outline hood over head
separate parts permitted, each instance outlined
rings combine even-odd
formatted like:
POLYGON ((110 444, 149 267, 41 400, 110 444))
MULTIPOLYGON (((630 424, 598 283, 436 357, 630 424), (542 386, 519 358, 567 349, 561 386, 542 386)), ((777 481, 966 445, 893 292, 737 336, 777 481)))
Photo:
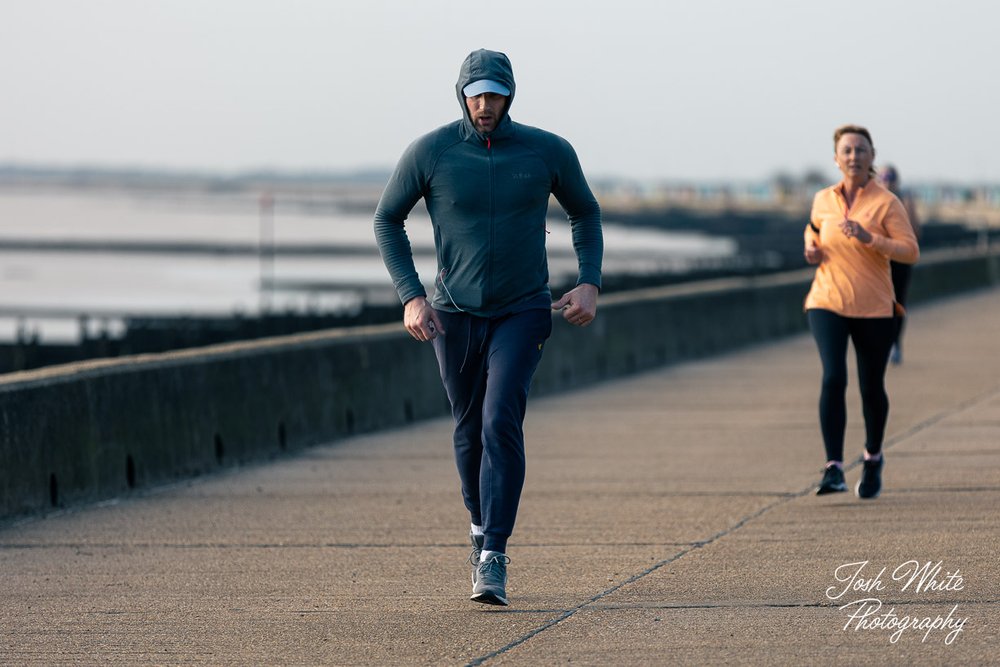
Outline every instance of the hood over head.
POLYGON ((504 117, 500 122, 505 122, 515 94, 515 83, 511 63, 507 56, 501 52, 480 49, 469 54, 462 63, 456 87, 456 92, 467 127, 472 128, 472 124, 465 102, 466 98, 463 91, 466 86, 477 81, 490 80, 501 83, 510 91, 504 111, 504 117))

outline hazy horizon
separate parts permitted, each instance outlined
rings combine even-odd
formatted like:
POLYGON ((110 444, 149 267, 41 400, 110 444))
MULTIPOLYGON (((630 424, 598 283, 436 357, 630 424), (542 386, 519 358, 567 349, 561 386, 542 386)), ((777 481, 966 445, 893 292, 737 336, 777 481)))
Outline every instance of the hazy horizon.
POLYGON ((1000 50, 993 35, 1000 7, 985 0, 957 0, 944 6, 928 0, 847 0, 827 6, 779 0, 685 2, 626 0, 614 3, 510 1, 490 13, 468 3, 440 0, 413 3, 389 0, 280 3, 274 0, 144 3, 121 0, 43 0, 8 5, 0 32, 0 77, 6 83, 0 121, 8 131, 0 145, 0 163, 236 173, 265 170, 288 172, 350 172, 390 169, 407 145, 418 136, 460 116, 454 86, 460 62, 469 51, 482 47, 506 51, 513 62, 518 91, 510 115, 517 121, 551 130, 572 142, 589 177, 657 181, 763 181, 779 173, 798 175, 815 169, 835 179, 831 135, 835 126, 851 121, 871 128, 880 162, 894 162, 907 182, 1000 183, 999 132, 993 117, 1000 105, 995 69, 1000 50))

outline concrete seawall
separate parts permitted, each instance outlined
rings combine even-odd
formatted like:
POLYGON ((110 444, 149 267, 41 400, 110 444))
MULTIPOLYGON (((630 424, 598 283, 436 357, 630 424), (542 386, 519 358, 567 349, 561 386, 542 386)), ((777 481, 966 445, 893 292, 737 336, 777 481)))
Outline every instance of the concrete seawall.
MULTIPOLYGON (((398 324, 298 335, 168 353, 86 362, 0 377, 0 519, 117 496, 132 489, 163 483, 349 436, 448 413, 431 348, 414 343, 398 324)), ((799 332, 806 327, 801 305, 813 272, 809 269, 764 277, 729 279, 608 295, 602 299, 599 319, 588 329, 574 329, 558 318, 532 391, 549 393, 799 332)), ((915 272, 911 293, 914 303, 1000 283, 1000 256, 967 251, 926 255, 915 272)))

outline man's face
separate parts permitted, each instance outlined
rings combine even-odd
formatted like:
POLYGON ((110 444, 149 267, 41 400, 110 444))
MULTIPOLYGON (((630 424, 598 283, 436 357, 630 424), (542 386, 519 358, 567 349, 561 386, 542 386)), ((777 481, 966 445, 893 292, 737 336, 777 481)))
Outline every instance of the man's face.
POLYGON ((466 105, 471 119, 475 128, 482 133, 490 133, 495 129, 500 120, 507 101, 505 96, 495 93, 488 92, 472 97, 466 97, 466 105))

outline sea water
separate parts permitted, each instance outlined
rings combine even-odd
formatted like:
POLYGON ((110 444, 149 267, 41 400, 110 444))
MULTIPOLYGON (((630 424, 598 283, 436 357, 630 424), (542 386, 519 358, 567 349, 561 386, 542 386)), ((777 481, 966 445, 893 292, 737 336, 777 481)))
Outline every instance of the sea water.
MULTIPOLYGON (((272 209, 262 208, 259 192, 121 190, 88 188, 9 188, 0 189, 0 340, 13 340, 19 329, 47 341, 73 341, 80 335, 81 317, 86 315, 89 327, 115 333, 125 316, 254 314, 263 310, 337 312, 358 307, 361 301, 383 301, 395 299, 390 278, 379 257, 373 235, 371 212, 342 207, 338 196, 309 193, 275 194, 272 209), (162 244, 199 245, 199 252, 158 251, 162 244), (331 252, 283 253, 281 248, 324 247, 331 252), (143 247, 141 251, 108 250, 121 242, 143 247), (64 241, 83 244, 83 248, 51 247, 64 241)), ((628 228, 605 218, 605 273, 645 273, 682 270, 688 264, 735 255, 735 242, 703 235, 628 228)), ((547 223, 551 281, 571 280, 577 271, 569 224, 553 218, 547 223)), ((430 289, 436 269, 430 220, 418 209, 406 223, 419 274, 430 289)))

